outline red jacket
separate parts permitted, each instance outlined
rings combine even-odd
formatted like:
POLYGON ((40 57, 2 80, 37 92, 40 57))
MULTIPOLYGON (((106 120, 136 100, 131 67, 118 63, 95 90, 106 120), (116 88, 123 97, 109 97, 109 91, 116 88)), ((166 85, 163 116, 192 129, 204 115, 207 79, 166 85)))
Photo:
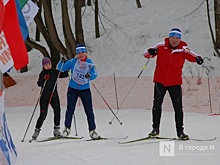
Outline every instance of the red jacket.
POLYGON ((165 38, 164 42, 161 42, 155 45, 153 48, 158 48, 157 55, 152 56, 148 53, 148 49, 145 50, 144 57, 147 58, 153 58, 157 56, 156 66, 154 74, 154 82, 157 82, 163 84, 164 86, 168 86, 181 85, 182 83, 182 69, 184 65, 185 59, 186 59, 191 62, 196 62, 196 57, 200 55, 198 55, 191 51, 187 48, 187 44, 183 41, 180 41, 180 43, 177 47, 176 49, 172 49, 169 44, 169 39, 165 38))

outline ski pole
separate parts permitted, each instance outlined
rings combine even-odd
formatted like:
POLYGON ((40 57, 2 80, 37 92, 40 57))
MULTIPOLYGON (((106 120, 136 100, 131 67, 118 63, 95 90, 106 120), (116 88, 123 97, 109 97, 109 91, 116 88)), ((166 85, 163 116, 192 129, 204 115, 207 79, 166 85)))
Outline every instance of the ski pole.
POLYGON ((209 97, 210 109, 210 113, 212 113, 212 102, 211 98, 210 85, 210 74, 209 76, 210 71, 207 66, 203 65, 202 66, 205 70, 206 68, 206 72, 208 84, 208 91, 209 97))
POLYGON ((47 81, 47 79, 44 83, 42 89, 41 87, 40 95, 39 96, 36 104, 33 112, 29 122, 26 130, 22 140, 21 139, 21 143, 22 141, 23 143, 25 138, 30 125, 35 112, 40 99, 44 89, 45 85, 47 81))
POLYGON ((125 97, 120 105, 119 109, 116 111, 115 116, 114 115, 112 119, 109 123, 110 125, 113 121, 115 117, 118 113, 123 104, 131 91, 139 78, 145 69, 146 69, 147 65, 149 62, 151 58, 151 55, 150 57, 145 64, 137 77, 129 90, 125 97))
MULTIPOLYGON (((116 100, 117 110, 119 110, 118 98, 117 93, 116 81, 115 77, 115 73, 113 73, 114 81, 115 92, 116 100)), ((112 122, 109 122, 109 124, 112 124, 112 122)))
POLYGON ((118 118, 115 113, 114 113, 112 109, 102 95, 96 87, 92 81, 91 83, 96 90, 99 94, 103 100, 110 110, 114 116, 118 121, 121 125, 123 124, 118 118))
POLYGON ((114 78, 114 82, 115 90, 116 99, 117 109, 119 109, 118 98, 117 91, 116 82, 115 73, 113 74, 114 78))
POLYGON ((77 132, 76 121, 75 113, 73 114, 74 120, 75 132, 76 133, 75 136, 78 136, 77 132))

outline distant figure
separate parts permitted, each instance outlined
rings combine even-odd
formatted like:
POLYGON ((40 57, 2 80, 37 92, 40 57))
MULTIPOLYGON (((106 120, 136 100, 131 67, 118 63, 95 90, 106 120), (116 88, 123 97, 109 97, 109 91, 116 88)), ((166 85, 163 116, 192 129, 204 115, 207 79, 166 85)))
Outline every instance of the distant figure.
POLYGON ((166 91, 168 91, 172 101, 173 106, 175 113, 175 118, 177 135, 180 139, 184 140, 188 140, 189 136, 184 133, 183 120, 182 90, 181 86, 182 84, 182 69, 184 65, 185 59, 191 62, 195 62, 199 65, 203 64, 203 60, 202 57, 196 54, 188 48, 186 43, 181 40, 181 31, 177 28, 172 28, 169 34, 169 37, 164 39, 164 41, 157 44, 153 47, 146 49, 144 53, 144 58, 153 58, 157 56, 156 66, 154 74, 154 96, 152 112, 153 120, 153 126, 152 124, 153 129, 151 133, 149 133, 149 137, 154 137, 159 135, 160 122, 162 110, 161 108, 166 91))
MULTIPOLYGON (((70 70, 71 72, 71 78, 69 82, 69 85, 67 95, 67 107, 65 119, 65 128, 63 132, 63 136, 68 136, 70 133, 72 118, 75 110, 76 104, 78 97, 81 99, 87 119, 88 124, 89 134, 92 139, 96 139, 100 138, 95 129, 96 129, 95 119, 93 111, 92 98, 90 88, 90 81, 95 79, 98 75, 96 71, 95 66, 91 59, 89 59, 87 54, 86 53, 86 48, 84 44, 78 44, 76 48, 76 58, 74 58, 66 62, 65 63, 61 71, 65 71, 70 70)), ((61 68, 61 64, 62 62, 58 63, 58 68, 61 68)), ((65 59, 61 59, 61 61, 65 61, 65 59)))
POLYGON ((54 68, 52 68, 52 64, 50 59, 47 57, 42 58, 42 63, 43 69, 39 75, 39 78, 37 82, 38 86, 41 87, 40 105, 40 115, 37 121, 34 134, 32 136, 33 139, 36 139, 39 135, 42 126, 44 121, 46 118, 49 104, 52 106, 54 115, 54 129, 53 133, 55 137, 59 137, 61 134, 59 130, 60 130, 60 110, 61 112, 59 96, 57 89, 57 78, 63 78, 68 77, 68 72, 61 72, 54 68))

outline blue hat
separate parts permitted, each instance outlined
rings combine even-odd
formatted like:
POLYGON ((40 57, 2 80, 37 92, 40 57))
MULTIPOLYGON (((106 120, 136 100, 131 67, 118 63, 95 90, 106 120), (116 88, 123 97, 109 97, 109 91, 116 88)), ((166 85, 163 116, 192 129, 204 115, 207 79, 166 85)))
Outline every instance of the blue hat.
POLYGON ((175 28, 171 29, 171 30, 169 34, 169 37, 173 37, 173 36, 177 37, 181 39, 181 33, 180 29, 176 28, 175 28))
POLYGON ((76 54, 80 53, 80 52, 84 53, 82 52, 86 52, 86 49, 84 44, 78 44, 76 47, 76 54))

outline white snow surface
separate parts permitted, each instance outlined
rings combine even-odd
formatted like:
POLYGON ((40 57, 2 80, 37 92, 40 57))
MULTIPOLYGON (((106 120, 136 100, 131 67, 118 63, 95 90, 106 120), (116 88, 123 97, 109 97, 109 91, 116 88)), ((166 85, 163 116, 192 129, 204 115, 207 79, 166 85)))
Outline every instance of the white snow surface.
MULTIPOLYGON (((8 125, 18 152, 17 165, 58 165, 62 164, 75 165, 140 165, 151 164, 158 165, 162 164, 166 165, 186 164, 193 165, 197 164, 201 165, 205 164, 215 165, 219 164, 220 140, 219 115, 210 116, 207 114, 200 114, 189 112, 185 112, 185 131, 191 138, 206 139, 217 137, 216 141, 174 141, 174 156, 160 156, 160 145, 163 146, 162 142, 171 142, 169 141, 145 141, 137 143, 123 145, 117 143, 129 140, 145 137, 151 130, 151 110, 137 109, 120 110, 118 117, 123 123, 121 126, 115 118, 112 125, 109 124, 113 116, 110 110, 106 109, 94 109, 97 127, 97 132, 104 137, 120 138, 128 136, 127 140, 121 139, 116 139, 97 141, 84 141, 89 138, 86 118, 82 107, 77 105, 76 112, 76 124, 77 132, 74 128, 74 123, 72 123, 72 130, 70 136, 83 136, 83 139, 77 140, 59 140, 41 143, 29 143, 39 112, 39 106, 36 107, 36 111, 24 141, 25 142, 21 142, 35 107, 33 106, 24 106, 20 107, 5 107, 6 114, 8 125)), ((138 9, 134 0, 109 0, 105 1, 100 1, 100 9, 101 15, 100 28, 101 38, 95 39, 94 29, 93 8, 88 6, 83 9, 83 22, 86 45, 90 56, 96 65, 100 77, 107 76, 111 76, 115 72, 117 76, 128 77, 136 77, 146 62, 142 55, 145 49, 161 41, 168 36, 170 30, 174 27, 179 27, 182 31, 182 39, 188 43, 190 49, 203 57, 211 58, 211 61, 206 60, 204 65, 212 67, 211 72, 213 76, 219 77, 219 58, 213 56, 213 47, 207 19, 206 8, 206 2, 201 0, 155 0, 141 1, 142 8, 138 9)), ((32 50, 29 54, 28 72, 22 74, 12 70, 9 74, 17 76, 38 75, 41 70, 41 62, 42 56, 37 50, 32 50)), ((174 117, 174 113, 166 111, 162 114, 160 135, 164 137, 176 137, 174 117)), ((48 115, 45 121, 40 134, 39 139, 45 138, 53 135, 53 116, 51 106, 48 115)), ((60 0, 53 0, 53 7, 57 29, 61 30, 60 0)), ((154 71, 155 63, 155 59, 152 58, 142 76, 152 76, 154 71)), ((192 67, 192 72, 198 74, 197 69, 201 71, 204 69, 194 64, 188 64, 183 71, 184 75, 190 75, 189 66, 192 67)), ((213 29, 214 28, 213 5, 213 1, 211 1, 210 8, 213 29)), ((33 22, 29 28, 31 37, 34 37, 35 26, 33 22)), ((61 123, 63 123, 65 111, 66 107, 62 107, 61 123)), ((74 19, 74 13, 72 9, 70 15, 72 22, 74 19)), ((72 7, 72 1, 68 4, 72 7)), ((65 127, 61 125, 62 130, 65 127)))

